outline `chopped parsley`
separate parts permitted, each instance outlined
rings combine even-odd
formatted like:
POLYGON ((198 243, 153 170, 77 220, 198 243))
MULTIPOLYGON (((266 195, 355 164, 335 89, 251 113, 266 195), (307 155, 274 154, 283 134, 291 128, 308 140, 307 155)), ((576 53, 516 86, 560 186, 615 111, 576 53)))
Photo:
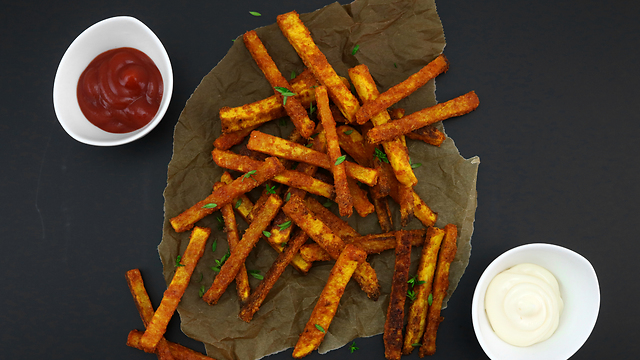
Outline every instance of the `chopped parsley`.
POLYGON ((334 164, 335 165, 337 166, 338 165, 345 161, 346 157, 346 155, 341 155, 343 156, 338 157, 334 164))

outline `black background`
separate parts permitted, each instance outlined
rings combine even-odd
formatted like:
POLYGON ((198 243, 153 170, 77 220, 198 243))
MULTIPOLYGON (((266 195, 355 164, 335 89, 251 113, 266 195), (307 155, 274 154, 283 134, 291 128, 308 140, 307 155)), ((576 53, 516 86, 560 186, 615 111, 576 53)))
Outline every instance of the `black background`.
MULTIPOLYGON (((173 128, 185 103, 204 75, 225 55, 233 39, 247 30, 275 22, 276 15, 289 11, 308 12, 326 5, 330 1, 136 1, 60 1, 51 2, 3 1, 0 13, 0 234, 0 358, 25 359, 151 359, 155 356, 124 346, 129 330, 143 328, 123 277, 127 270, 140 267, 153 303, 157 306, 165 286, 156 249, 161 237, 167 165, 171 157, 173 128), (93 23, 115 15, 131 15, 141 20, 159 36, 171 58, 175 78, 173 99, 164 120, 149 135, 133 143, 116 147, 95 147, 79 143, 66 134, 55 118, 52 101, 53 80, 59 61, 73 39, 93 23), (250 16, 249 11, 259 11, 262 17, 250 16)), ((452 64, 448 73, 437 78, 437 98, 441 102, 475 89, 482 103, 476 112, 444 123, 464 158, 478 155, 481 160, 477 183, 478 199, 471 261, 449 305, 438 334, 437 359, 486 359, 472 329, 470 306, 474 288, 484 268, 501 253, 520 244, 546 242, 565 246, 589 258, 598 274, 601 291, 601 309, 594 331, 574 359, 637 359, 640 315, 637 267, 640 252, 638 143, 639 123, 640 6, 635 2, 611 1, 441 1, 436 2, 448 42, 444 52, 452 64)), ((355 340, 360 349, 351 355, 346 347, 323 356, 313 353, 308 359, 385 358, 381 336, 355 340)), ((203 346, 180 333, 178 317, 173 317, 166 338, 203 352, 203 346)), ((267 359, 291 359, 291 349, 267 359)))

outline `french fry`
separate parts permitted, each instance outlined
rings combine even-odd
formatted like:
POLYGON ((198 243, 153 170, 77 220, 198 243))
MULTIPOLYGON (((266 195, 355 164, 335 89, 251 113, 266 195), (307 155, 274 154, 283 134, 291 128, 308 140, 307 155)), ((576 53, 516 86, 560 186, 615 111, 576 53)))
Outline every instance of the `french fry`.
POLYGON ((271 85, 274 89, 275 94, 278 100, 283 100, 283 105, 287 114, 288 114, 300 134, 305 138, 309 138, 315 128, 315 123, 309 119, 307 112, 301 104, 293 89, 287 81, 282 75, 261 41, 254 30, 244 33, 243 38, 245 45, 271 85), (285 91, 294 95, 288 96, 284 96, 282 91, 285 91))
POLYGON ((352 199, 354 208, 360 217, 365 217, 375 211, 374 205, 370 202, 367 196, 367 192, 360 187, 355 180, 351 178, 347 178, 347 181, 352 199))
POLYGON ((306 197, 304 202, 308 209, 331 230, 335 234, 342 239, 344 239, 362 236, 354 229, 345 221, 333 213, 329 209, 312 197, 306 197))
POLYGON ((327 153, 330 159, 330 169, 334 179, 334 185, 336 192, 336 196, 335 200, 338 205, 340 215, 348 217, 353 213, 353 200, 348 185, 344 161, 347 155, 342 156, 338 140, 336 129, 336 123, 331 114, 329 106, 329 100, 325 86, 321 86, 316 89, 316 99, 318 106, 318 115, 321 121, 325 133, 327 144, 327 153))
POLYGON ((376 115, 399 101, 409 95, 435 77, 440 74, 447 71, 449 65, 448 61, 444 55, 439 56, 417 72, 402 82, 392 87, 383 93, 374 100, 365 102, 356 114, 357 123, 362 124, 376 115))
MULTIPOLYGON (((335 191, 333 186, 313 178, 297 171, 285 170, 273 177, 273 181, 293 187, 303 189, 310 193, 329 198, 335 198, 335 191)), ((247 172, 258 169, 263 163, 245 156, 239 155, 229 151, 214 149, 212 155, 214 162, 219 166, 228 169, 243 172, 247 172)))
POLYGON ((406 327, 403 350, 403 354, 407 355, 411 353, 416 346, 420 341, 424 333, 429 302, 428 298, 432 288, 438 253, 445 231, 441 229, 433 227, 428 227, 426 235, 425 246, 423 247, 416 276, 416 285, 414 285, 415 297, 411 305, 408 315, 408 322, 406 327))
MULTIPOLYGON (((328 252, 333 259, 337 259, 345 246, 344 241, 334 233, 306 207, 303 201, 299 197, 292 195, 290 199, 283 209, 292 220, 316 242, 328 252)), ((366 261, 357 268, 354 277, 360 286, 370 299, 377 300, 379 296, 380 289, 375 271, 366 261)))
POLYGON ((319 346, 329 328, 335 314, 341 298, 350 279, 358 267, 363 264, 366 258, 366 253, 355 245, 348 244, 344 248, 331 271, 327 281, 307 323, 294 348, 292 356, 295 358, 301 358, 309 354, 319 346))
POLYGON ((436 348, 436 336, 439 325, 443 319, 440 315, 443 301, 448 289, 449 283, 449 269, 457 251, 457 227, 452 224, 448 224, 443 229, 445 233, 440 252, 438 256, 437 265, 432 289, 433 297, 432 305, 429 308, 427 314, 426 327, 419 353, 420 357, 435 354, 436 348))
MULTIPOLYGON (((230 203, 223 206, 220 210, 225 226, 225 231, 227 235, 227 240, 231 252, 235 248, 240 240, 240 237, 232 204, 230 203)), ((244 263, 240 268, 235 278, 237 295, 241 302, 246 301, 250 294, 250 288, 247 271, 244 263)), ((220 182, 214 185, 214 189, 220 188, 224 184, 220 182)))
MULTIPOLYGON (((383 251, 397 248, 395 232, 389 232, 381 234, 373 234, 356 237, 344 237, 343 241, 357 245, 365 251, 368 255, 381 253, 383 251)), ((310 262, 321 261, 329 261, 331 257, 321 246, 316 243, 309 243, 302 246, 300 250, 301 257, 310 262)), ((425 240, 425 230, 409 230, 404 232, 403 236, 407 237, 413 247, 422 246, 425 240)))
MULTIPOLYGON (((403 138, 399 137, 382 143, 386 154, 396 176, 399 182, 408 187, 414 187, 417 183, 417 179, 412 169, 410 162, 407 148, 403 138)), ((380 95, 375 83, 366 65, 359 65, 349 69, 349 74, 357 92, 365 104, 370 101, 375 101, 380 95)), ((380 126, 389 122, 390 118, 389 114, 385 108, 370 118, 374 126, 380 126)))
POLYGON ((258 286, 253 292, 240 311, 239 318, 246 322, 250 322, 255 314, 259 309, 267 295, 288 264, 291 262, 295 255, 299 254, 299 250, 308 238, 308 236, 305 232, 300 230, 294 238, 287 245, 274 262, 258 286))
MULTIPOLYGON (((127 283, 133 298, 144 325, 146 328, 153 317, 155 311, 154 310, 147 292, 139 269, 133 269, 126 272, 125 276, 127 281, 127 283)), ((166 340, 163 336, 158 342, 155 351, 159 360, 174 360, 169 348, 166 340)))
MULTIPOLYGON (((264 133, 256 130, 251 133, 247 148, 251 150, 295 161, 307 163, 316 166, 331 170, 333 165, 329 155, 307 147, 305 145, 297 144, 288 140, 264 133)), ((346 174, 351 177, 370 186, 374 185, 377 181, 377 171, 348 161, 344 161, 346 174)))
POLYGON ((402 235, 404 231, 400 230, 395 232, 396 241, 395 262, 391 291, 389 298, 389 304, 384 329, 383 339, 385 347, 385 357, 390 360, 398 360, 401 358, 402 338, 402 330, 404 322, 404 309, 408 286, 407 282, 408 278, 411 259, 411 244, 408 238, 402 235))
POLYGON ((309 31, 300 19, 297 12, 293 11, 277 16, 277 22, 282 32, 296 51, 304 63, 313 73, 321 85, 325 86, 332 100, 338 107, 347 120, 352 123, 355 119, 355 114, 358 110, 360 106, 358 101, 344 84, 328 62, 325 56, 316 45, 311 36, 309 31))
MULTIPOLYGON (((247 223, 251 222, 247 218, 251 212, 253 205, 252 201, 248 197, 245 193, 235 198, 234 198, 232 202, 234 208, 243 219, 247 223)), ((230 173, 225 171, 221 177, 221 181, 226 184, 230 184, 234 180, 230 173)))
POLYGON ((348 154, 359 164, 366 167, 373 167, 373 147, 367 146, 363 136, 354 128, 348 125, 342 125, 336 129, 340 146, 342 150, 343 150, 348 154))
POLYGON ((216 304, 243 264, 248 255, 262 235, 264 231, 275 216, 282 205, 282 201, 276 194, 271 194, 262 210, 253 220, 248 229, 244 233, 242 238, 232 251, 230 256, 224 263, 210 288, 204 293, 203 300, 210 305, 216 304))
POLYGON ((258 125, 245 128, 244 129, 223 134, 214 141, 214 148, 222 150, 227 150, 235 145, 239 144, 249 135, 251 131, 255 130, 259 126, 258 125))
POLYGON ((412 131, 449 118, 464 115, 476 109, 479 104, 479 99, 473 90, 471 92, 448 101, 413 113, 402 118, 374 128, 367 133, 367 140, 369 143, 376 144, 396 138, 406 134, 412 131))
POLYGON ((238 178, 228 185, 225 185, 216 190, 210 195, 179 215, 170 219, 170 223, 176 232, 182 232, 191 229, 196 222, 227 204, 232 202, 234 198, 246 193, 285 170, 283 165, 275 158, 268 158, 257 167, 250 171, 246 172, 244 176, 238 178))
MULTIPOLYGON (((167 346, 173 357, 178 360, 216 360, 193 350, 176 343, 166 341, 167 346)), ((133 330, 129 333, 126 344, 127 346, 141 350, 144 350, 140 344, 140 340, 144 332, 137 330, 133 330)))
POLYGON ((405 185, 401 183, 398 183, 398 196, 400 208, 401 220, 401 224, 403 227, 408 225, 409 221, 413 218, 414 214, 414 210, 415 206, 413 196, 414 192, 413 188, 405 185))
MULTIPOLYGON (((226 107, 220 108, 219 115, 223 133, 231 133, 245 129, 249 127, 256 127, 270 121, 286 116, 288 116, 283 106, 283 100, 275 95, 249 104, 234 108, 226 107)), ((314 86, 319 85, 310 70, 306 69, 289 83, 303 107, 308 108, 315 97, 315 93, 314 86)))
POLYGON ((164 335, 166 328, 178 305, 189 283, 192 274, 198 261, 203 255, 206 243, 211 231, 209 228, 195 227, 191 233, 189 243, 182 257, 180 263, 185 266, 178 266, 170 284, 164 294, 160 305, 149 322, 146 330, 140 341, 142 348, 148 352, 152 352, 164 335))
POLYGON ((393 230, 393 225, 391 217, 391 212, 389 208, 388 202, 386 197, 376 198, 372 188, 370 188, 369 191, 372 197, 373 204, 375 209, 379 224, 382 232, 389 232, 393 230))
POLYGON ((408 138, 422 141, 431 145, 438 146, 438 147, 443 143, 446 138, 445 134, 437 129, 434 125, 429 125, 424 127, 414 130, 406 134, 408 138))

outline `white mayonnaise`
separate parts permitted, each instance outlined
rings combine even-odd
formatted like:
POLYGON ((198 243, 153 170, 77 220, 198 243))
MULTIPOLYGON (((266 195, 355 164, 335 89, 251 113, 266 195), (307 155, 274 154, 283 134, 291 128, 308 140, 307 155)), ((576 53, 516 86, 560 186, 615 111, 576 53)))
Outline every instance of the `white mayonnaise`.
POLYGON ((514 266, 495 276, 489 285, 485 297, 485 309, 490 323, 495 333, 504 341, 515 346, 529 346, 547 339, 554 333, 558 326, 560 315, 563 309, 563 301, 561 297, 557 280, 549 271, 537 265, 527 263, 514 266))

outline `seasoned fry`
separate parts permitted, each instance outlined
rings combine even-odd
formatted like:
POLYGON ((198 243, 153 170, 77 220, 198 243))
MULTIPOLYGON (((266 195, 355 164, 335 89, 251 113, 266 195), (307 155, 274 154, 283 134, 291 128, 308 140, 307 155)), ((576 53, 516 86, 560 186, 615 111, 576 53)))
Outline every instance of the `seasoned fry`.
POLYGON ((411 138, 409 139, 419 140, 424 142, 439 147, 443 143, 446 138, 445 134, 437 129, 434 125, 430 125, 414 130, 406 134, 406 137, 411 138))
POLYGON ((315 123, 309 119, 307 112, 301 104, 291 86, 282 75, 261 41, 254 30, 244 33, 243 38, 245 45, 271 85, 274 89, 275 94, 278 100, 282 100, 286 112, 289 116, 300 134, 305 138, 309 138, 315 127, 315 123), (283 97, 280 89, 285 89, 290 93, 295 95, 283 97))
MULTIPOLYGON (((225 226, 225 231, 227 235, 227 239, 229 246, 231 252, 240 240, 240 237, 233 208, 233 204, 231 203, 225 205, 220 209, 225 226)), ((248 279, 248 275, 244 263, 240 268, 235 278, 237 295, 241 302, 246 301, 250 294, 250 287, 248 279)), ((220 182, 219 182, 214 185, 214 190, 224 185, 220 182)))
POLYGON ((342 156, 338 140, 336 129, 336 123, 331 114, 329 106, 329 100, 325 86, 321 86, 316 89, 316 99, 318 106, 318 115, 321 121, 325 133, 327 144, 327 153, 330 159, 330 169, 334 179, 334 185, 336 192, 336 196, 335 200, 338 205, 340 216, 350 217, 353 211, 353 200, 348 185, 344 160, 346 156, 342 156))
MULTIPOLYGON (((270 135, 256 130, 251 133, 247 148, 251 150, 295 161, 302 162, 330 170, 333 164, 329 155, 307 147, 276 136, 270 135)), ((351 177, 368 185, 373 186, 377 181, 377 171, 348 161, 344 161, 346 174, 351 177)))
POLYGON ((471 92, 448 101, 413 113, 402 118, 374 128, 367 133, 367 139, 369 143, 375 144, 393 139, 406 134, 412 131, 434 123, 440 121, 453 117, 464 115, 476 109, 479 104, 479 99, 473 90, 471 92))
POLYGON ((422 344, 419 351, 420 358, 426 355, 433 355, 437 349, 435 344, 437 331, 440 323, 443 319, 440 315, 443 301, 448 289, 449 283, 449 269, 457 251, 457 228, 454 224, 449 224, 444 227, 445 234, 438 257, 437 264, 432 290, 433 296, 433 301, 427 312, 426 329, 424 333, 422 344))
POLYGON ((408 225, 409 221, 413 218, 414 214, 414 201, 413 196, 414 192, 412 188, 403 184, 399 183, 398 186, 398 195, 400 208, 401 220, 401 224, 403 227, 408 225))
POLYGON ((367 167, 373 167, 373 147, 367 146, 363 136, 354 128, 348 125, 342 125, 336 129, 340 146, 342 150, 343 150, 348 154, 360 165, 367 167))
POLYGON ((391 217, 391 212, 389 208, 388 202, 386 197, 376 198, 374 192, 372 188, 370 188, 369 191, 370 192, 378 220, 382 232, 389 232, 393 230, 393 225, 391 217))
MULTIPOLYGON (((167 346, 169 350, 175 359, 180 360, 216 360, 193 350, 173 342, 166 341, 167 346)), ((144 350, 140 344, 140 340, 144 332, 137 330, 133 330, 129 333, 126 344, 127 346, 141 350, 144 350)))
POLYGON ((240 241, 233 250, 229 258, 224 263, 210 288, 204 293, 203 300, 210 305, 216 304, 228 286, 234 278, 248 255, 262 235, 264 231, 275 216, 282 205, 282 199, 275 194, 271 194, 262 210, 253 220, 240 241))
POLYGON ((252 170, 247 172, 244 176, 238 178, 228 185, 223 186, 204 199, 174 218, 170 219, 170 223, 176 232, 182 232, 188 230, 193 227, 196 222, 227 204, 232 202, 234 198, 246 193, 285 170, 283 165, 275 158, 268 158, 257 167, 252 170))
MULTIPOLYGON (((408 187, 414 187, 417 183, 417 179, 412 169, 410 162, 407 148, 403 137, 399 137, 382 143, 386 154, 396 176, 399 182, 408 187)), ((348 70, 349 74, 360 97, 365 103, 368 101, 375 101, 380 95, 375 83, 366 65, 359 65, 348 70)), ((374 126, 379 126, 387 123, 391 120, 389 114, 384 108, 370 119, 374 126)))
POLYGON ((362 236, 346 222, 336 215, 323 205, 312 197, 306 197, 304 202, 308 209, 332 231, 336 235, 344 240, 349 238, 362 236))
POLYGON ((390 359, 399 360, 401 356, 402 340, 402 331, 404 320, 404 308, 407 292, 408 285, 407 283, 411 258, 411 244, 408 237, 403 236, 404 231, 400 230, 395 233, 396 240, 395 261, 394 272, 387 315, 385 323, 383 337, 385 348, 385 358, 390 359))
POLYGON ((311 316, 297 342, 292 355, 295 358, 301 358, 307 355, 319 346, 329 328, 335 314, 343 293, 350 279, 359 265, 363 264, 366 258, 366 253, 355 245, 348 244, 341 253, 331 271, 326 284, 315 306, 311 316))
MULTIPOLYGON (((286 116, 288 116, 283 106, 283 100, 274 95, 271 97, 238 107, 224 107, 220 109, 219 114, 223 133, 233 133, 250 127, 254 128, 266 122, 286 116)), ((290 82, 293 92, 298 93, 297 97, 303 107, 308 108, 315 97, 315 93, 314 86, 319 85, 310 70, 306 69, 290 82)))
POLYGON ((160 305, 149 322, 146 330, 140 341, 141 346, 148 352, 152 352, 165 333, 166 328, 178 305, 189 283, 192 274, 198 261, 202 256, 204 252, 206 242, 211 232, 210 228, 195 227, 191 233, 189 243, 181 259, 181 264, 184 265, 177 268, 172 280, 164 294, 160 305))
MULTIPOLYGON (((344 241, 334 233, 306 207, 304 203, 299 197, 292 195, 290 199, 283 209, 292 220, 315 241, 327 251, 333 259, 337 259, 345 245, 344 241)), ((377 300, 379 296, 380 289, 375 271, 366 261, 357 268, 354 277, 360 286, 370 299, 377 300)))
POLYGON ((402 82, 392 87, 383 93, 374 100, 365 102, 356 114, 357 123, 362 124, 384 110, 406 97, 438 75, 447 71, 449 65, 448 61, 444 55, 440 55, 420 70, 402 82))
MULTIPOLYGON (((139 269, 133 269, 126 272, 125 276, 127 281, 127 283, 135 303, 144 325, 146 328, 153 317, 155 311, 154 310, 147 292, 139 269)), ((157 345, 155 351, 159 360, 173 360, 173 357, 168 347, 166 339, 162 336, 157 345)))
POLYGON ((311 263, 318 261, 328 261, 332 259, 330 255, 317 243, 308 243, 303 245, 300 249, 300 255, 307 261, 311 263))
POLYGON ((360 187, 355 180, 351 178, 347 178, 347 181, 352 199, 353 201, 353 205, 360 217, 365 217, 375 211, 374 205, 370 202, 367 196, 367 192, 360 187))
MULTIPOLYGON (((252 201, 245 195, 247 194, 243 194, 235 198, 234 198, 232 202, 233 206, 240 216, 248 223, 251 222, 247 218, 251 212, 253 205, 252 201)), ((221 177, 221 181, 226 184, 230 184, 234 179, 229 172, 225 171, 221 177)))
POLYGON ((329 94, 332 100, 338 107, 347 120, 352 123, 355 119, 355 114, 358 110, 360 106, 358 101, 344 84, 328 62, 325 56, 319 49, 313 40, 309 31, 300 19, 297 12, 294 11, 277 16, 277 22, 282 32, 299 55, 306 66, 310 69, 321 84, 326 87, 329 94))
MULTIPOLYGON (((335 191, 333 186, 313 178, 297 171, 285 170, 273 177, 273 181, 293 187, 302 189, 310 193, 329 198, 335 198, 335 191)), ((243 172, 247 172, 258 169, 263 163, 245 156, 239 155, 229 151, 225 151, 214 149, 212 152, 213 161, 219 166, 228 169, 243 172)))
POLYGON ((290 263, 296 254, 298 254, 301 247, 309 237, 304 231, 299 230, 294 238, 287 245, 272 265, 266 274, 263 279, 244 305, 239 313, 239 317, 246 322, 250 322, 254 315, 259 309, 264 300, 271 289, 288 264, 290 263))
POLYGON ((411 305, 408 316, 408 321, 405 332, 405 336, 403 350, 403 354, 407 355, 412 352, 416 344, 420 343, 425 328, 428 305, 428 298, 431 292, 438 253, 445 231, 441 229, 433 227, 428 227, 426 235, 425 246, 423 247, 418 269, 416 276, 416 284, 414 287, 415 297, 411 305))

